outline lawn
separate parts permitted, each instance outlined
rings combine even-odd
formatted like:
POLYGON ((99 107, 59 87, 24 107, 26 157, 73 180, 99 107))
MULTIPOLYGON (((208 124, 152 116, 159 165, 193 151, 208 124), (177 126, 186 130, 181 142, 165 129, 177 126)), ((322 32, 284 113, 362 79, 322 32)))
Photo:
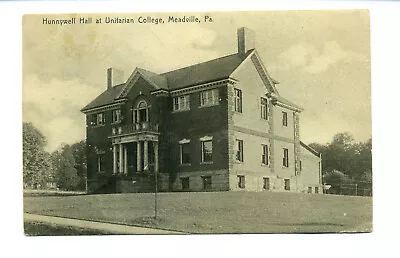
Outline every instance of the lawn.
POLYGON ((73 227, 61 226, 57 225, 38 222, 32 222, 24 222, 24 231, 27 236, 66 236, 89 235, 100 235, 109 234, 109 233, 97 230, 85 229, 73 227))
POLYGON ((201 193, 158 193, 158 219, 154 221, 154 193, 69 196, 46 196, 24 197, 24 212, 47 215, 111 222, 130 225, 135 225, 194 233, 302 233, 325 232, 372 232, 372 197, 363 197, 267 192, 205 192, 201 193))

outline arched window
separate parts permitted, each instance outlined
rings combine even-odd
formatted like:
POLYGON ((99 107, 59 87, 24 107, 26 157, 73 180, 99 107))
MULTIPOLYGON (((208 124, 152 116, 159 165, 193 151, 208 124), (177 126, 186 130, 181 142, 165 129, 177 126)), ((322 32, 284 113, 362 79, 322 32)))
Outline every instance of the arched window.
POLYGON ((136 106, 134 106, 134 114, 133 112, 134 118, 133 116, 134 123, 139 123, 149 121, 149 109, 150 107, 145 100, 142 100, 138 102, 136 106))

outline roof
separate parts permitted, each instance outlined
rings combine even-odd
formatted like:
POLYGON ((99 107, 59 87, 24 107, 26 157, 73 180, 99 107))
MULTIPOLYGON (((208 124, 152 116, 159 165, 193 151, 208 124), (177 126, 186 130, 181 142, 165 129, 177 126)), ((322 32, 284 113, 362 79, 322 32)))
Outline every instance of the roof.
POLYGON ((80 111, 83 111, 88 110, 97 107, 99 107, 112 103, 122 89, 125 84, 126 83, 122 83, 122 84, 117 85, 109 89, 108 89, 102 93, 87 105, 80 111))
MULTIPOLYGON (((215 59, 159 74, 140 68, 136 68, 131 77, 137 73, 158 89, 174 90, 196 85, 215 81, 229 78, 230 76, 248 56, 254 53, 254 49, 250 49, 245 55, 237 53, 215 59)), ((80 111, 84 112, 90 109, 100 107, 112 103, 117 100, 117 99, 123 91, 129 92, 129 87, 133 87, 126 82, 108 89, 102 93, 80 111)), ((297 107, 297 106, 281 97, 278 95, 278 100, 291 106, 297 107)))
POLYGON ((190 86, 204 83, 222 79, 228 78, 232 73, 247 57, 253 50, 249 50, 246 55, 242 55, 237 53, 194 65, 175 70, 161 74, 167 78, 168 84, 170 90, 178 89, 190 86))
POLYGON ((304 142, 300 141, 300 145, 306 149, 306 150, 310 151, 310 152, 318 157, 320 157, 320 153, 315 150, 306 144, 304 142))
POLYGON ((279 102, 284 104, 295 108, 301 110, 303 110, 303 108, 286 99, 279 95, 274 95, 273 98, 277 100, 279 102))
POLYGON ((155 85, 160 89, 168 89, 168 84, 167 79, 165 76, 157 74, 147 70, 141 68, 137 68, 138 71, 155 85))

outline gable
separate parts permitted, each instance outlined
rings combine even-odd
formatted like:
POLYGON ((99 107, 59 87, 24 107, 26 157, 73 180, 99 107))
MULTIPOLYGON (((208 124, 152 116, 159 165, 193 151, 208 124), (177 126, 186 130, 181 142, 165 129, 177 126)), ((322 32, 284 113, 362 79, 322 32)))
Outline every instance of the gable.
POLYGON ((241 64, 232 72, 231 77, 236 78, 240 72, 242 70, 249 64, 251 64, 256 69, 258 76, 262 81, 265 87, 268 91, 270 93, 272 93, 279 94, 275 86, 278 82, 270 77, 258 54, 256 50, 253 50, 243 62, 242 64, 241 64))
POLYGON ((242 63, 240 67, 233 75, 235 76, 229 76, 237 81, 235 88, 236 87, 244 91, 248 94, 253 94, 258 97, 264 95, 268 92, 270 92, 261 78, 256 68, 250 59, 242 63))
POLYGON ((166 88, 167 86, 166 79, 161 76, 146 70, 140 68, 136 68, 131 75, 125 84, 125 85, 117 96, 116 99, 124 98, 128 95, 132 88, 140 78, 144 79, 146 81, 155 89, 159 89, 166 88))

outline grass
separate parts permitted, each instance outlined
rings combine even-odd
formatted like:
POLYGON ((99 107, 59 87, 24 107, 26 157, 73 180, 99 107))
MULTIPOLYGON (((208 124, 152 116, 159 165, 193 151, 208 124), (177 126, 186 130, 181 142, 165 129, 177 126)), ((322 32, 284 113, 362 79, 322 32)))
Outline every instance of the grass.
POLYGON ((26 236, 66 236, 89 235, 99 235, 110 234, 105 232, 97 230, 86 229, 73 227, 61 226, 57 225, 38 222, 24 222, 24 228, 26 236))
POLYGON ((76 218, 158 228, 193 233, 306 233, 329 232, 370 232, 372 228, 372 197, 363 197, 267 192, 205 192, 203 193, 159 193, 158 198, 158 218, 154 220, 154 194, 120 194, 98 195, 66 196, 24 197, 24 212, 37 214, 76 218))

